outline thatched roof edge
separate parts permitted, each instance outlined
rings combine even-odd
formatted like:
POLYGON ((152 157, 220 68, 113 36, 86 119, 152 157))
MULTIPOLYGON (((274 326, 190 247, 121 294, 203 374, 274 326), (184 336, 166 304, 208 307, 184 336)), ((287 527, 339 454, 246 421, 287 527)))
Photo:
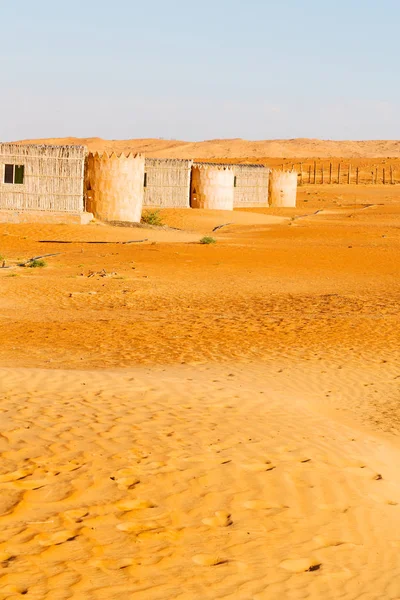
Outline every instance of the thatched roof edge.
POLYGON ((166 158, 146 157, 146 164, 170 164, 172 165, 179 164, 183 165, 184 164, 192 166, 193 164, 193 160, 191 159, 186 159, 166 158))
POLYGON ((246 168, 265 169, 270 170, 269 167, 261 164, 239 163, 225 163, 203 162, 194 162, 193 165, 195 167, 208 166, 217 167, 242 168, 246 168))
POLYGON ((88 153, 88 148, 83 145, 59 145, 37 144, 22 144, 10 142, 2 142, 0 145, 0 156, 8 156, 12 155, 30 157, 31 155, 49 157, 53 156, 58 157, 63 154, 69 154, 71 158, 84 158, 88 153))

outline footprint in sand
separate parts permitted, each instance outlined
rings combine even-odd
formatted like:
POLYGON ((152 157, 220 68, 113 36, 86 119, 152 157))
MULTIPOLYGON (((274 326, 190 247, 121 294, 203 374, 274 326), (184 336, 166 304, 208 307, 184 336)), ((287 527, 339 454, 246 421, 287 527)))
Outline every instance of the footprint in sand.
MULTIPOLYGON (((33 488, 28 485, 22 487, 27 490, 26 500, 29 501, 33 498, 35 502, 57 502, 65 500, 73 494, 73 487, 69 482, 61 481, 53 485, 48 485, 49 481, 44 481, 40 482, 34 482, 35 484, 33 488)), ((29 484, 29 480, 25 482, 29 484)))
POLYGON ((193 557, 192 559, 195 564, 202 566, 215 566, 222 565, 228 563, 228 560, 221 557, 217 555, 200 554, 193 557))
POLYGON ((288 559, 280 563, 280 566, 284 569, 293 573, 297 573, 317 571, 321 568, 321 564, 317 561, 311 558, 306 558, 302 559, 288 559))
POLYGON ((211 527, 227 527, 232 525, 233 521, 232 521, 230 513, 226 511, 216 511, 215 516, 208 518, 203 519, 202 522, 204 524, 211 527))
POLYGON ((145 531, 150 531, 159 529, 160 527, 159 523, 152 521, 141 522, 137 521, 127 522, 121 523, 117 525, 117 529, 121 531, 127 532, 142 533, 145 531))
POLYGON ((347 543, 347 542, 339 540, 334 538, 330 538, 323 536, 316 536, 312 539, 318 546, 318 548, 325 548, 338 547, 343 545, 347 543))
POLYGON ((120 478, 116 480, 118 487, 119 490, 127 490, 134 489, 135 486, 140 483, 140 480, 135 477, 128 477, 126 478, 120 478))
POLYGON ((23 479, 15 482, 15 487, 17 487, 23 490, 36 490, 41 488, 45 486, 49 483, 49 479, 23 479))
POLYGON ((80 523, 85 517, 89 516, 89 512, 85 509, 73 509, 68 511, 67 511, 61 516, 64 516, 68 521, 76 523, 80 523))
POLYGON ((140 481, 135 475, 134 470, 130 468, 120 469, 122 470, 117 471, 115 475, 110 477, 110 478, 118 484, 118 489, 122 490, 133 489, 140 481))
POLYGON ((118 510, 127 512, 132 510, 136 510, 151 509, 156 507, 156 504, 149 500, 145 500, 139 498, 130 500, 130 499, 123 500, 117 503, 116 506, 118 510))
POLYGON ((0 566, 3 568, 7 568, 17 557, 3 550, 1 551, 0 552, 0 566))
POLYGON ((98 558, 100 559, 94 559, 89 562, 90 566, 100 569, 107 574, 111 571, 115 571, 125 569, 133 565, 134 563, 132 558, 110 559, 98 558))
POLYGON ((6 595, 1 597, 5 598, 16 598, 20 596, 23 596, 28 594, 28 589, 21 586, 10 584, 1 587, 2 594, 6 595))
POLYGON ((14 510, 23 499, 23 492, 13 489, 6 489, 2 488, 0 496, 0 516, 6 515, 14 510))
POLYGON ((16 471, 3 474, 0 475, 0 483, 12 482, 24 479, 26 477, 27 477, 33 473, 33 469, 31 468, 24 468, 16 471))
POLYGON ((47 547, 64 543, 68 541, 72 541, 76 537, 77 533, 76 531, 68 530, 63 530, 53 533, 41 533, 35 537, 35 541, 41 546, 47 547))

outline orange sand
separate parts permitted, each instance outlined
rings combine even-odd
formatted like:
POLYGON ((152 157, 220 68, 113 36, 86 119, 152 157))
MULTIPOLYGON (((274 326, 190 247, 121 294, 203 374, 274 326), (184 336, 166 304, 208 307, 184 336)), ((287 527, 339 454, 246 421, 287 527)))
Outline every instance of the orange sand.
POLYGON ((170 229, 114 228, 108 226, 0 225, 0 251, 10 269, 0 269, 0 393, 1 401, 0 470, 0 599, 93 600, 131 598, 135 600, 250 599, 399 599, 398 549, 400 544, 399 397, 400 202, 397 187, 301 187, 297 209, 238 210, 233 213, 179 210, 161 212, 170 229), (22 260, 45 253, 61 253, 47 259, 47 268, 32 269, 15 266, 22 260), (204 247, 196 242, 204 234, 214 235, 218 244, 204 247), (232 223, 213 233, 215 225, 232 223), (69 245, 44 240, 73 241, 69 245))
POLYGON ((377 158, 400 157, 400 140, 344 141, 332 141, 312 139, 269 140, 251 141, 240 139, 220 139, 197 142, 187 142, 174 140, 152 139, 106 140, 99 138, 81 138, 70 137, 60 138, 24 140, 21 143, 71 144, 84 144, 92 151, 139 152, 150 156, 174 158, 201 158, 205 159, 216 158, 251 158, 271 157, 281 159, 287 157, 296 159, 312 157, 319 158, 339 157, 346 158, 377 158))

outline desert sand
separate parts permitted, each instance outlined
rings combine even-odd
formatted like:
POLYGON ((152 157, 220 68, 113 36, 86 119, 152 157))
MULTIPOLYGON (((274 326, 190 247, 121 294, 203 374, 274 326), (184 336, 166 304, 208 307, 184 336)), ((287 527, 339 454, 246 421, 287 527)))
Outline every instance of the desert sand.
POLYGON ((347 600, 400 599, 398 555, 400 544, 400 422, 399 393, 400 207, 398 186, 302 186, 297 209, 250 209, 225 212, 162 210, 165 229, 115 228, 105 225, 0 225, 0 252, 9 268, 0 269, 0 521, 0 599, 106 600, 113 599, 161 600, 224 599, 253 600, 341 598, 347 600), (18 267, 23 260, 49 253, 45 269, 18 267), (204 235, 213 235, 218 243, 205 247, 197 242, 204 235))
POLYGON ((287 157, 297 159, 310 157, 321 158, 339 157, 356 159, 360 158, 367 159, 388 158, 400 158, 400 142, 395 140, 339 141, 297 138, 293 139, 252 141, 240 139, 217 139, 198 142, 191 142, 150 138, 144 139, 116 140, 105 140, 101 138, 84 138, 69 137, 65 138, 51 138, 19 141, 18 143, 70 144, 84 144, 90 151, 125 152, 132 152, 143 153, 147 156, 151 156, 163 158, 208 159, 212 158, 225 159, 240 158, 245 159, 267 157, 278 159, 287 157))

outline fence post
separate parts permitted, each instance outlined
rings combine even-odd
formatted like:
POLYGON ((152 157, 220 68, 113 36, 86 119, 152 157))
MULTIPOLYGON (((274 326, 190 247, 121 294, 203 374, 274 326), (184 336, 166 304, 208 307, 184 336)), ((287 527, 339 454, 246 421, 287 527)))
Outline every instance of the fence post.
POLYGON ((313 183, 316 184, 316 161, 314 161, 314 166, 313 179, 313 183))
POLYGON ((356 172, 356 185, 360 184, 359 183, 359 168, 357 165, 356 172))
POLYGON ((341 164, 339 161, 338 168, 338 177, 337 182, 339 185, 340 181, 340 176, 341 168, 341 164))
POLYGON ((303 163, 300 163, 300 184, 303 185, 303 163))
POLYGON ((332 184, 332 167, 333 167, 332 163, 330 163, 329 170, 329 184, 332 184))
POLYGON ((375 186, 377 183, 378 167, 377 168, 376 166, 375 173, 375 186))
POLYGON ((322 162, 321 169, 321 183, 324 184, 324 166, 322 162))
POLYGON ((348 179, 347 183, 350 184, 351 180, 351 164, 349 164, 348 169, 348 179))
POLYGON ((386 176, 385 168, 383 168, 382 177, 383 181, 383 185, 387 184, 386 183, 386 178, 385 174, 386 176))
POLYGON ((308 182, 310 185, 311 181, 311 165, 309 165, 309 173, 308 182))
POLYGON ((392 186, 394 184, 393 175, 393 167, 391 164, 390 169, 390 180, 392 186))

